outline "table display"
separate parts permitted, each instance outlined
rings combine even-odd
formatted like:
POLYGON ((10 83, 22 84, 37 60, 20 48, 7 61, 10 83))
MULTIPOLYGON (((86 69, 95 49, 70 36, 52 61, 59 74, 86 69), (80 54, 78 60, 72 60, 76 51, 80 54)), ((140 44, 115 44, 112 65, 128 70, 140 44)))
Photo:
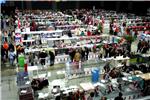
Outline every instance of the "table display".
POLYGON ((25 88, 20 88, 19 93, 19 100, 34 100, 33 93, 33 91, 31 87, 23 87, 25 88))
POLYGON ((17 82, 18 90, 19 100, 34 100, 34 95, 33 91, 31 87, 31 85, 28 74, 27 72, 18 72, 17 75, 17 82))

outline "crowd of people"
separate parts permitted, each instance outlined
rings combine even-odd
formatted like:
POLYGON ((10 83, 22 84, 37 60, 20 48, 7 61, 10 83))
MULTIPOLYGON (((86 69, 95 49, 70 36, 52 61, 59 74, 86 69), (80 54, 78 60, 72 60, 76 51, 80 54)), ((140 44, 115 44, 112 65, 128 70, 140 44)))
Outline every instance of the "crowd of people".
MULTIPOLYGON (((15 50, 14 49, 15 33, 13 29, 8 29, 5 27, 14 26, 14 25, 11 24, 14 22, 17 24, 15 24, 15 28, 18 27, 22 28, 24 27, 30 27, 31 31, 34 31, 38 29, 38 28, 35 21, 31 19, 33 18, 31 17, 23 17, 23 21, 24 23, 23 25, 19 25, 21 24, 19 16, 20 16, 17 12, 19 12, 20 11, 16 10, 16 14, 15 18, 11 17, 5 18, 4 16, 2 23, 2 30, 3 28, 2 35, 2 60, 3 60, 2 62, 6 61, 6 58, 8 58, 8 51, 12 50, 11 51, 11 52, 15 50), (8 48, 9 46, 9 50, 8 48)), ((103 25, 106 19, 110 18, 110 34, 118 35, 120 31, 120 33, 125 35, 125 29, 127 27, 126 23, 127 23, 125 19, 127 15, 120 14, 119 18, 114 19, 116 18, 114 16, 110 16, 111 12, 109 12, 101 10, 95 10, 94 17, 95 18, 100 17, 100 18, 102 22, 100 23, 99 23, 96 21, 94 25, 97 26, 99 25, 97 24, 102 24, 98 26, 100 27, 99 28, 95 33, 88 31, 87 32, 87 36, 91 36, 93 34, 99 33, 97 34, 103 33, 103 29, 104 29, 103 25), (119 24, 122 25, 123 29, 119 28, 121 26, 118 26, 118 21, 122 19, 124 16, 123 22, 119 24), (108 13, 107 17, 106 14, 106 13, 108 13), (124 31, 122 31, 120 30, 124 30, 124 31), (109 14, 109 18, 108 16, 109 14)), ((85 24, 89 25, 91 24, 92 26, 93 16, 93 11, 91 10, 81 9, 83 10, 75 10, 71 12, 69 11, 64 11, 64 13, 71 14, 75 20, 76 17, 77 18, 83 22, 85 24)), ((121 49, 117 50, 116 47, 117 47, 116 44, 107 45, 109 44, 107 44, 103 47, 105 48, 100 48, 100 57, 102 56, 101 54, 105 54, 105 57, 109 56, 108 55, 108 53, 110 57, 114 55, 118 55, 120 52, 121 56, 123 52, 130 53, 131 49, 131 43, 128 43, 128 49, 124 49, 125 47, 122 48, 123 51, 120 50, 121 49), (123 50, 128 50, 126 51, 123 50)), ((141 40, 144 42, 139 41, 138 45, 137 46, 137 51, 141 51, 142 53, 146 53, 149 49, 149 42, 147 41, 141 40)), ((54 26, 58 26, 56 25, 60 23, 67 25, 70 23, 65 22, 61 21, 63 22, 58 22, 54 24, 54 26), (65 24, 66 23, 68 24, 65 24)), ((126 31, 127 34, 131 34, 133 33, 128 33, 132 31, 128 29, 126 31)), ((81 36, 84 36, 85 34, 82 30, 81 32, 81 36)), ((10 56, 9 59, 11 59, 15 57, 10 57, 12 56, 12 52, 10 56)), ((84 51, 82 54, 83 57, 84 53, 84 51)), ((45 16, 47 15, 45 12, 45 16)), ((60 15, 61 16, 62 16, 61 12, 60 15)), ((137 32, 136 30, 135 34, 137 32)), ((56 14, 51 14, 54 15, 56 14)), ((73 58, 72 56, 71 59, 73 58)), ((148 21, 147 19, 146 21, 148 21)), ((22 30, 24 29, 20 29, 22 30)), ((14 59, 13 60, 14 62, 14 59)))
MULTIPOLYGON (((118 43, 102 43, 101 45, 97 46, 95 45, 91 47, 83 46, 85 47, 71 48, 61 48, 50 50, 45 50, 43 49, 42 51, 26 53, 25 51, 27 44, 29 48, 30 47, 35 44, 30 43, 16 44, 16 34, 15 29, 20 29, 22 33, 28 26, 30 29, 30 31, 40 31, 40 24, 36 22, 34 18, 24 15, 23 19, 19 14, 17 9, 15 17, 3 17, 2 22, 2 33, 1 38, 2 36, 1 55, 2 63, 6 64, 9 60, 10 65, 13 66, 18 63, 18 56, 21 54, 25 55, 25 63, 26 63, 32 66, 41 64, 43 66, 47 64, 47 61, 51 67, 55 64, 55 59, 59 52, 63 52, 61 54, 66 53, 64 54, 69 55, 70 61, 70 62, 78 64, 77 65, 75 69, 79 69, 79 62, 81 61, 83 62, 88 60, 89 54, 91 52, 96 55, 98 55, 99 59, 106 58, 114 57, 115 58, 118 56, 128 57, 132 56, 131 48, 132 42, 131 40, 126 39, 126 42, 122 44, 118 43), (14 28, 9 28, 10 26, 14 26, 14 28)), ((120 36, 129 35, 136 38, 140 31, 129 29, 127 23, 126 19, 128 19, 126 15, 120 14, 116 15, 116 13, 111 16, 112 14, 113 13, 102 10, 94 10, 96 11, 83 9, 82 10, 78 10, 66 11, 62 12, 65 14, 70 14, 73 18, 70 20, 77 19, 82 21, 77 21, 74 23, 66 22, 64 21, 68 21, 65 19, 62 21, 57 20, 56 23, 52 23, 52 30, 58 29, 57 28, 57 26, 71 25, 75 26, 76 25, 92 25, 98 27, 96 28, 98 29, 94 30, 85 29, 85 31, 81 31, 75 35, 79 36, 91 36, 104 34, 104 28, 105 30, 104 24, 106 20, 109 20, 109 34, 112 35, 120 36), (118 21, 123 20, 121 23, 118 21), (108 15, 105 14, 108 13, 108 15)), ((122 76, 121 72, 122 71, 115 68, 110 68, 110 64, 106 64, 104 67, 105 72, 103 78, 103 79, 108 80, 111 78, 117 78, 122 76)), ((82 100, 86 100, 85 97, 85 92, 82 92, 78 91, 75 93, 70 93, 66 98, 66 95, 64 99, 61 95, 56 97, 56 100, 60 100, 60 98, 63 98, 63 100, 79 100, 79 98, 82 100)), ((143 39, 144 40, 139 40, 137 46, 137 52, 140 53, 144 54, 148 52, 150 47, 150 42, 143 39)), ((94 97, 98 96, 98 91, 97 87, 93 93, 92 91, 87 99, 88 100, 94 100, 94 97)), ((43 14, 49 18, 54 17, 58 15, 63 17, 63 14, 59 12, 57 13, 51 13, 52 17, 47 13, 42 12, 41 16, 41 18, 43 14)), ((135 70, 134 67, 132 69, 132 65, 128 66, 124 62, 123 71, 127 72, 135 70)), ((116 97, 115 100, 123 100, 122 93, 119 93, 119 96, 116 97)), ((73 37, 74 34, 69 30, 67 34, 67 32, 62 35, 68 34, 68 37, 73 37)), ((38 81, 34 80, 32 86, 37 89, 36 84, 38 81)), ((149 72, 149 69, 145 71, 146 70, 142 70, 142 66, 138 68, 141 69, 143 73, 145 72, 149 72)), ((113 90, 112 86, 109 86, 109 92, 110 94, 113 90)), ((24 40, 28 39, 28 35, 24 35, 24 40)), ((107 97, 103 97, 99 100, 107 100, 107 97)), ((149 29, 149 27, 147 27, 142 31, 145 31, 149 29)), ((52 47, 60 47, 60 45, 56 45, 56 44, 52 47)), ((121 92, 121 85, 118 86, 121 92)), ((76 27, 70 28, 73 29, 78 28, 76 27)), ((41 41, 40 40, 40 45, 42 45, 41 41)), ((30 14, 34 16, 34 13, 30 14)), ((47 28, 47 29, 49 30, 48 26, 47 28)), ((62 43, 63 45, 63 40, 62 43)))

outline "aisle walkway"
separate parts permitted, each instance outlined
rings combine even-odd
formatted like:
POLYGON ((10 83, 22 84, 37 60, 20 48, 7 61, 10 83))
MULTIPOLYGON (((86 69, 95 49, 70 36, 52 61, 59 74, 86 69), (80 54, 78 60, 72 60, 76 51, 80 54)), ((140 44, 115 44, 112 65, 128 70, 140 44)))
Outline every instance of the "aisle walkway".
POLYGON ((1 80, 1 85, 2 85, 1 89, 2 95, 1 93, 2 97, 1 100, 18 100, 18 93, 17 95, 18 90, 16 84, 16 75, 11 75, 13 76, 8 76, 4 77, 4 75, 1 80))

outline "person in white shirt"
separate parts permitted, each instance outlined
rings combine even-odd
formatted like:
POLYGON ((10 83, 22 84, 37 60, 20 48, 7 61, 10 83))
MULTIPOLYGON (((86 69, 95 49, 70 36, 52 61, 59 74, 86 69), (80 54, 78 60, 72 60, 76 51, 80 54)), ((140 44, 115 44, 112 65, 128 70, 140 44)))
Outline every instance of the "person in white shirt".
POLYGON ((105 56, 105 52, 103 48, 103 47, 101 47, 99 53, 99 58, 103 58, 104 54, 105 56))

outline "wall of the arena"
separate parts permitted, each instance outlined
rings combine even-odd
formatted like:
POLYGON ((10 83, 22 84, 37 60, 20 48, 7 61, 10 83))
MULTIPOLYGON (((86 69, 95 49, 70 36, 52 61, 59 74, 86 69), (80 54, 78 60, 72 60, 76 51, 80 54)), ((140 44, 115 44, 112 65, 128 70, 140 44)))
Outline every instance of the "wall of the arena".
POLYGON ((15 7, 13 8, 18 7, 20 9, 50 9, 57 10, 55 9, 62 10, 66 9, 85 8, 92 9, 94 5, 95 7, 96 8, 100 8, 108 10, 115 10, 119 12, 123 12, 134 13, 138 15, 146 15, 147 13, 147 9, 150 8, 150 1, 61 1, 57 2, 51 1, 25 1, 27 2, 23 1, 22 2, 20 1, 6 1, 6 3, 2 5, 2 11, 5 5, 6 6, 15 7))

